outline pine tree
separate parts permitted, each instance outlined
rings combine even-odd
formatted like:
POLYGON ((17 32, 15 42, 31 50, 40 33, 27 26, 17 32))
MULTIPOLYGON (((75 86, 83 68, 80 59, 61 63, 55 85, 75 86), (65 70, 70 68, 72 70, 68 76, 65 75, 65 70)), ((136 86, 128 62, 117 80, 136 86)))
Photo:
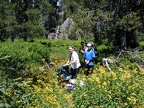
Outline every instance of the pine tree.
POLYGON ((10 3, 10 2, 3 0, 0 1, 1 2, 0 5, 1 5, 0 8, 0 15, 1 13, 0 22, 0 40, 2 41, 10 37, 12 38, 13 41, 13 39, 15 34, 15 30, 17 23, 14 10, 13 11, 14 7, 15 6, 10 3))

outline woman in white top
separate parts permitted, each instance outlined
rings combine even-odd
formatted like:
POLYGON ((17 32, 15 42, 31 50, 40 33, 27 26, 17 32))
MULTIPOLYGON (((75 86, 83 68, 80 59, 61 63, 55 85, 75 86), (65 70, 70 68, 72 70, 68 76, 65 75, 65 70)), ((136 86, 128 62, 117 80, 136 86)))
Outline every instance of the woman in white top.
POLYGON ((77 53, 74 49, 74 47, 70 46, 69 45, 69 49, 68 47, 70 53, 70 57, 66 64, 67 65, 71 65, 71 71, 72 79, 75 78, 76 78, 76 77, 79 72, 79 67, 81 66, 78 54, 77 53))

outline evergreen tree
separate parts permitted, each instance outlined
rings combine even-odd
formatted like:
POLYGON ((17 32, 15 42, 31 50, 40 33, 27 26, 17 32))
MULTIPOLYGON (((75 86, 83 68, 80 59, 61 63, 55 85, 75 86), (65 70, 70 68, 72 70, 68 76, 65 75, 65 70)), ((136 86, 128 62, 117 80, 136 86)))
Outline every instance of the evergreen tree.
POLYGON ((13 41, 14 35, 16 30, 15 29, 17 25, 17 23, 14 10, 14 5, 13 5, 9 2, 5 0, 1 0, 0 3, 0 16, 1 14, 0 21, 0 40, 3 41, 8 38, 11 37, 13 41))
POLYGON ((66 17, 70 16, 71 17, 73 18, 76 23, 76 27, 75 27, 74 31, 81 29, 81 33, 84 37, 87 36, 94 35, 95 39, 95 41, 99 43, 100 44, 104 42, 103 39, 104 40, 108 40, 106 42, 111 44, 116 45, 122 48, 123 47, 136 47, 137 45, 137 37, 138 33, 143 33, 142 29, 143 27, 143 1, 141 0, 136 1, 134 0, 124 0, 126 1, 120 0, 117 1, 113 0, 97 0, 99 1, 91 0, 78 0, 80 1, 74 0, 66 0, 64 6, 66 17))
POLYGON ((12 40, 13 42, 15 37, 23 38, 26 42, 30 37, 30 39, 36 37, 44 37, 47 32, 53 32, 54 28, 56 27, 57 21, 56 4, 56 0, 6 0, 1 0, 0 14, 1 14, 0 21, 1 22, 0 25, 0 39, 3 40, 7 38, 12 38, 12 40))

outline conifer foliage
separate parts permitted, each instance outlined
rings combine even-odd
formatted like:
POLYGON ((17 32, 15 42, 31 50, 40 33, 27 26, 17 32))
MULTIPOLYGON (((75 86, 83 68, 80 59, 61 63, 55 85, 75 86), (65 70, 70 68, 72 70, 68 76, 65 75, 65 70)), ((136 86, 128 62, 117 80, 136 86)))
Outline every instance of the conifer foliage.
POLYGON ((44 37, 46 33, 47 32, 56 26, 55 22, 53 21, 53 25, 50 23, 48 22, 52 22, 52 20, 55 20, 55 8, 56 2, 47 0, 1 0, 0 7, 0 16, 1 14, 0 21, 0 40, 3 41, 8 38, 11 38, 13 42, 15 38, 22 38, 26 41, 28 40, 26 39, 37 37, 44 37))
POLYGON ((3 41, 8 38, 11 38, 13 42, 15 38, 22 38, 26 41, 30 38, 40 37, 44 37, 51 33, 55 33, 57 27, 61 25, 69 16, 74 20, 75 24, 74 28, 70 31, 71 33, 68 38, 73 39, 86 38, 91 36, 94 37, 97 43, 102 44, 106 40, 106 45, 109 43, 113 45, 117 45, 122 48, 123 47, 136 47, 139 40, 141 40, 143 35, 144 35, 143 31, 144 27, 144 0, 116 0, 118 1, 112 0, 1 0, 0 3, 0 40, 3 41))

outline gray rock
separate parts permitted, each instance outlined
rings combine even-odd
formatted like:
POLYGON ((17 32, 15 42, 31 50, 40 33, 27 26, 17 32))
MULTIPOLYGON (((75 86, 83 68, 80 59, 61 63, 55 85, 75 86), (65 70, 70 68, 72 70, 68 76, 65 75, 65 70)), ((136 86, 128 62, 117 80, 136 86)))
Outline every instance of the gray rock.
POLYGON ((64 22, 64 23, 56 28, 56 32, 55 33, 51 33, 47 35, 49 36, 46 38, 51 39, 57 39, 61 38, 68 39, 68 35, 70 34, 70 30, 73 28, 74 24, 74 22, 72 18, 68 17, 64 22))
POLYGON ((50 33, 47 38, 50 39, 57 39, 57 34, 55 33, 50 33))

